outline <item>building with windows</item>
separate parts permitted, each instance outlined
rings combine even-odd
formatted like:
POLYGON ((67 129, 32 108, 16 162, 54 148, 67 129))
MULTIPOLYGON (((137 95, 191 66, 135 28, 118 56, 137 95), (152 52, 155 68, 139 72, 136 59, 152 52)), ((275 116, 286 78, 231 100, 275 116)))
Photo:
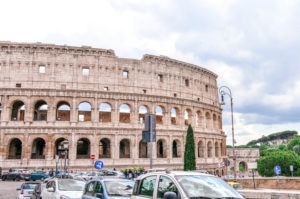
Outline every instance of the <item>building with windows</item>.
POLYGON ((60 143, 67 140, 69 144, 67 151, 68 166, 71 170, 93 168, 93 161, 91 157, 102 160, 107 168, 121 168, 135 166, 142 166, 149 168, 149 155, 152 154, 153 167, 168 167, 174 169, 183 169, 183 159, 187 128, 190 123, 193 128, 195 139, 197 166, 202 169, 214 170, 218 168, 219 163, 226 157, 226 136, 222 130, 222 111, 219 104, 216 74, 202 67, 169 58, 165 56, 144 55, 141 60, 122 58, 117 57, 113 50, 94 48, 87 46, 78 47, 39 43, 19 43, 4 41, 0 43, 0 165, 4 169, 17 167, 36 168, 53 168, 57 164, 57 160, 65 157, 65 151, 60 151, 60 143), (142 142, 142 132, 144 128, 144 117, 146 113, 155 115, 156 121, 156 140, 152 144, 152 153, 150 153, 149 142, 142 142))

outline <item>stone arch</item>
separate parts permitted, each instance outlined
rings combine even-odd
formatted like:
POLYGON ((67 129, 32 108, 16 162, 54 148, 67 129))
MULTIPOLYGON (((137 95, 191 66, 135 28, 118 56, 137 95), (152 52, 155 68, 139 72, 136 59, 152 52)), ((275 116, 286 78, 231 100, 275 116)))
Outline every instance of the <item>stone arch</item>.
POLYGON ((91 116, 91 112, 92 108, 90 103, 86 101, 81 102, 78 106, 78 121, 81 122, 86 121, 90 121, 92 120, 91 116))
POLYGON ((218 122, 216 114, 214 114, 212 115, 213 123, 213 128, 216 129, 218 128, 218 122))
MULTIPOLYGON (((55 141, 55 150, 54 159, 56 158, 56 154, 59 158, 64 158, 66 154, 65 155, 65 150, 61 150, 61 146, 60 146, 63 141, 65 140, 69 141, 63 137, 59 137, 61 138, 57 138, 55 141)), ((69 153, 69 151, 66 152, 69 153)))
POLYGON ((22 153, 22 143, 20 139, 18 138, 15 138, 11 139, 11 140, 8 145, 8 157, 6 158, 11 159, 21 159, 22 153))
POLYGON ((157 158, 167 158, 167 144, 165 140, 163 139, 159 139, 157 142, 157 158))
POLYGON ((99 158, 111 158, 111 141, 107 138, 102 138, 99 143, 99 158))
POLYGON ((57 103, 56 112, 56 120, 59 121, 70 121, 70 110, 71 108, 69 103, 65 101, 61 101, 57 103))
POLYGON ((204 127, 203 126, 203 118, 202 113, 199 109, 196 113, 196 126, 200 128, 204 127))
POLYGON ((204 153, 205 149, 204 151, 205 147, 203 141, 200 140, 198 143, 198 157, 204 158, 202 157, 204 157, 204 153))
POLYGON ((77 142, 76 159, 89 159, 90 157, 90 140, 87 138, 80 138, 80 140, 79 138, 77 142))
POLYGON ((179 124, 180 118, 180 111, 178 107, 175 107, 171 108, 171 124, 174 125, 179 124))
POLYGON ((181 157, 181 145, 180 140, 176 139, 174 141, 173 139, 172 146, 172 157, 175 158, 181 157))
POLYGON ((35 103, 34 107, 34 111, 33 115, 34 113, 33 120, 36 121, 46 121, 47 119, 47 115, 48 107, 47 103, 43 100, 39 100, 35 103))
POLYGON ((12 121, 24 121, 25 115, 25 106, 24 102, 20 100, 15 100, 17 101, 14 101, 12 105, 11 118, 12 121))
POLYGON ((149 113, 149 107, 145 105, 141 105, 139 106, 138 115, 139 121, 141 124, 145 123, 144 118, 145 118, 145 114, 148 113, 149 113))
POLYGON ((210 129, 211 127, 211 114, 208 112, 206 112, 205 115, 205 124, 206 128, 210 129))
POLYGON ((207 146, 207 157, 212 157, 212 148, 213 150, 212 142, 210 141, 208 141, 207 146))
POLYGON ((240 161, 238 165, 238 171, 243 172, 249 171, 248 170, 248 166, 246 162, 244 161, 240 161))
POLYGON ((130 117, 131 109, 129 105, 130 104, 124 103, 120 105, 119 108, 119 122, 122 123, 130 123, 130 119, 131 121, 130 117))
POLYGON ((120 141, 119 148, 119 158, 130 158, 130 140, 128 139, 123 139, 120 141))
POLYGON ((142 139, 139 143, 139 158, 147 158, 149 157, 148 152, 148 146, 147 142, 143 142, 142 139))
POLYGON ((220 151, 219 146, 218 142, 215 142, 215 157, 219 157, 219 149, 220 151))
POLYGON ((112 107, 110 103, 106 102, 102 102, 99 107, 99 122, 110 122, 112 121, 111 116, 112 118, 112 107))
POLYGON ((156 123, 157 124, 163 124, 164 122, 164 118, 165 108, 163 106, 159 105, 155 107, 156 123))
POLYGON ((192 118, 192 113, 191 109, 187 108, 186 110, 185 108, 184 115, 184 123, 186 126, 190 124, 191 124, 192 118))
POLYGON ((46 143, 44 139, 39 137, 40 138, 36 138, 33 140, 31 152, 31 159, 45 159, 45 150, 44 152, 46 144, 46 143))

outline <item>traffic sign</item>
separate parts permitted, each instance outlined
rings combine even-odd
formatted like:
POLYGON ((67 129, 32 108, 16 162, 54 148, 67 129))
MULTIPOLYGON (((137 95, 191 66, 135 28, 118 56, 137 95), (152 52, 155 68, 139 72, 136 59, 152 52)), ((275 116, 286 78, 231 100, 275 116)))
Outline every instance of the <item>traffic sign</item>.
POLYGON ((94 165, 96 169, 100 170, 101 169, 104 167, 104 163, 100 160, 98 160, 94 163, 96 164, 94 165))
POLYGON ((277 165, 277 166, 274 167, 274 170, 275 174, 279 175, 280 173, 281 175, 281 167, 277 165))

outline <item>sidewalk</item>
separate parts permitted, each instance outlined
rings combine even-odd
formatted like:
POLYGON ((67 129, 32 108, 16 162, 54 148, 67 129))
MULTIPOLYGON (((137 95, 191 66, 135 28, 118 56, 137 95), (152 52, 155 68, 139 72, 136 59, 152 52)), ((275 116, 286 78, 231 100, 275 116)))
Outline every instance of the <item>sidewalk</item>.
POLYGON ((246 197, 246 199, 299 199, 300 197, 300 190, 295 190, 277 189, 263 189, 260 188, 256 189, 245 189, 239 190, 240 193, 246 197))

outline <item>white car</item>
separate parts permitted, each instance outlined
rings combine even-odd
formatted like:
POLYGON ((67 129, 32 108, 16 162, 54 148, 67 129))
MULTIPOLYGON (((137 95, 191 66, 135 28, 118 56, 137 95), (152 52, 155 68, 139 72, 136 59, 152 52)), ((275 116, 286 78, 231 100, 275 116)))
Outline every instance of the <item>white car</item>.
POLYGON ((56 178, 52 178, 54 179, 51 179, 47 182, 45 187, 42 191, 41 196, 44 199, 81 199, 85 185, 85 182, 83 181, 71 179, 56 178))
POLYGON ((33 191, 35 188, 39 183, 40 182, 25 182, 24 184, 23 182, 19 189, 18 187, 16 190, 17 190, 17 195, 16 199, 20 199, 31 198, 33 191))
POLYGON ((175 199, 204 198, 206 199, 215 198, 245 199, 245 198, 230 186, 223 180, 213 175, 202 173, 197 172, 181 171, 163 171, 161 172, 152 172, 139 176, 135 181, 133 192, 131 199, 155 199, 159 198, 163 199, 175 199))

